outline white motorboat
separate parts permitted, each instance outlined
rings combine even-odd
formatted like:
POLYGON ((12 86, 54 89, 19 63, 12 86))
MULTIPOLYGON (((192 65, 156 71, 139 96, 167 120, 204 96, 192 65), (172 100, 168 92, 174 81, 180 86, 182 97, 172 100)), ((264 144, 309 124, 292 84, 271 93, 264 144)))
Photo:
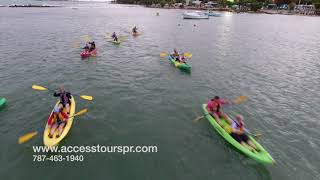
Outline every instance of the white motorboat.
POLYGON ((204 14, 203 12, 199 11, 195 11, 193 12, 184 12, 182 15, 184 19, 209 19, 209 16, 204 14))

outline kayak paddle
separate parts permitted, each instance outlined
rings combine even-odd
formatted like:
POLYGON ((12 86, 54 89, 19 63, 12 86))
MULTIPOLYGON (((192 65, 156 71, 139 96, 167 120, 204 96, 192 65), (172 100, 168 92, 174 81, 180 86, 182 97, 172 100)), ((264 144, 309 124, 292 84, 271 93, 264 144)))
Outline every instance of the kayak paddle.
MULTIPOLYGON (((92 39, 89 35, 86 35, 82 36, 82 38, 85 42, 89 42, 93 40, 92 39)), ((73 49, 74 48, 80 48, 80 41, 82 40, 78 40, 76 41, 72 44, 73 49)))
MULTIPOLYGON (((191 58, 192 56, 192 54, 190 52, 186 52, 180 55, 183 55, 184 57, 191 58)), ((165 52, 161 52, 160 55, 160 57, 164 57, 168 56, 168 53, 165 52)))
POLYGON ((92 40, 92 39, 89 35, 86 35, 82 36, 83 40, 87 42, 93 41, 92 40))
POLYGON ((124 41, 127 39, 127 36, 119 36, 119 40, 124 41))
POLYGON ((237 97, 233 100, 232 101, 233 104, 239 104, 247 100, 248 98, 245 96, 239 96, 237 97))
MULTIPOLYGON (((263 135, 261 133, 257 133, 253 134, 249 132, 245 131, 245 133, 250 135, 257 139, 261 137, 263 135)), ((224 130, 230 134, 232 132, 232 128, 230 126, 226 126, 222 128, 224 129, 224 130)), ((197 118, 193 121, 196 122, 203 118, 205 116, 202 116, 197 118)), ((234 121, 236 124, 237 122, 232 119, 230 120, 234 121)), ((205 115, 207 115, 206 113, 205 115)))
POLYGON ((168 54, 164 52, 161 52, 160 55, 160 57, 164 57, 168 56, 168 54))
POLYGON ((185 52, 183 55, 188 58, 191 58, 192 56, 193 55, 189 52, 185 52))
MULTIPOLYGON (((254 138, 258 138, 262 136, 262 134, 260 133, 253 134, 247 130, 248 131, 244 131, 245 133, 254 137, 254 138)), ((232 119, 232 118, 230 119, 238 125, 238 122, 232 119)), ((230 126, 230 128, 231 128, 231 127, 230 126)), ((227 132, 228 132, 228 131, 227 130, 227 132)), ((231 132, 231 131, 230 130, 230 132, 231 132)))
MULTIPOLYGON (((37 85, 33 85, 32 88, 33 89, 43 91, 49 90, 47 91, 54 91, 49 89, 48 88, 37 85)), ((76 95, 82 98, 82 99, 89 100, 89 101, 93 100, 93 97, 92 96, 84 95, 80 95, 74 94, 76 95)))
MULTIPOLYGON (((43 132, 44 129, 40 129, 42 130, 37 130, 33 132, 28 133, 20 137, 19 136, 18 143, 21 144, 22 144, 28 141, 38 134, 42 132, 43 132)), ((88 112, 88 109, 84 108, 86 109, 83 109, 77 113, 70 117, 68 117, 68 119, 70 118, 84 114, 88 112)))

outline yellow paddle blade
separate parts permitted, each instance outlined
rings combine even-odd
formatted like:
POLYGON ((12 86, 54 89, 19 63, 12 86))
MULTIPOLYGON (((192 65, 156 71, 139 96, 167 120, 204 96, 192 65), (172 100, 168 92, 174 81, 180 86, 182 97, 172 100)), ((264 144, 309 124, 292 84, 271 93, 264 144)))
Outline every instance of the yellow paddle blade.
POLYGON ((22 136, 18 139, 18 143, 20 144, 24 143, 28 141, 38 134, 38 132, 36 131, 34 132, 33 132, 26 134, 22 136))
POLYGON ((83 99, 91 101, 92 99, 93 101, 93 97, 91 96, 83 95, 79 96, 83 99))
POLYGON ((88 42, 92 40, 92 39, 89 35, 85 35, 81 37, 85 40, 84 41, 88 42))
POLYGON ((126 40, 127 36, 121 36, 120 35, 119 40, 123 41, 126 40))
POLYGON ((108 38, 106 39, 111 38, 111 33, 106 32, 105 34, 105 38, 108 38))
POLYGON ((185 57, 190 58, 192 57, 192 54, 189 52, 185 52, 184 55, 185 57))
POLYGON ((168 56, 168 54, 164 52, 161 52, 160 55, 160 57, 164 57, 168 56))
POLYGON ((37 85, 34 85, 33 84, 32 89, 39 90, 43 90, 41 91, 48 90, 47 88, 37 85))
POLYGON ((78 116, 84 114, 88 112, 88 109, 86 108, 84 109, 83 109, 77 113, 76 114, 75 113, 73 117, 76 116, 78 116))
POLYGON ((245 96, 240 96, 236 97, 232 102, 235 104, 238 104, 243 102, 247 100, 247 97, 245 96))

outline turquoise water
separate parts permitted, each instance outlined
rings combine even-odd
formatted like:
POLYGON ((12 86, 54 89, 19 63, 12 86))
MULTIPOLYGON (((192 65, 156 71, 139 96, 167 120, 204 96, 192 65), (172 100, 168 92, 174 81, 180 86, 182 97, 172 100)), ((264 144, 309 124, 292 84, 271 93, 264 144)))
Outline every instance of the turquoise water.
POLYGON ((320 175, 319 106, 319 80, 320 18, 314 17, 250 14, 229 14, 225 13, 223 17, 197 21, 181 19, 181 10, 165 10, 100 3, 86 4, 66 3, 67 8, 0 8, 0 95, 7 98, 8 106, 0 111, 0 140, 2 144, 0 154, 0 174, 3 179, 65 179, 69 178, 88 179, 271 179, 319 179, 320 175), (76 98, 77 110, 87 107, 89 111, 87 115, 76 118, 67 138, 63 141, 61 145, 158 145, 158 153, 132 153, 124 155, 115 153, 103 153, 83 154, 85 159, 83 163, 60 162, 33 162, 32 145, 42 145, 42 137, 38 136, 26 144, 18 145, 17 138, 21 135, 44 126, 56 99, 46 92, 39 92, 31 89, 32 83, 54 88, 62 85, 73 93, 92 95, 95 99, 91 102, 76 98), (248 101, 237 106, 225 107, 225 111, 233 116, 240 112, 245 118, 247 128, 254 132, 259 132, 264 135, 259 141, 278 163, 272 166, 260 165, 237 152, 220 137, 205 119, 195 124, 192 120, 202 113, 201 104, 216 95, 231 99, 241 95, 248 95, 248 101), (158 57, 161 51, 170 52, 175 46, 181 51, 192 51, 193 57, 189 61, 192 67, 192 74, 187 74, 174 68, 167 59, 158 57), (82 49, 73 47, 84 35, 88 35, 97 42, 98 57, 87 60, 81 60, 79 54, 82 49), (120 46, 115 46, 104 37, 105 32, 118 32, 127 38, 120 46), (135 39, 128 32, 135 24, 143 34, 135 39), (154 16, 158 11, 161 16, 154 16))

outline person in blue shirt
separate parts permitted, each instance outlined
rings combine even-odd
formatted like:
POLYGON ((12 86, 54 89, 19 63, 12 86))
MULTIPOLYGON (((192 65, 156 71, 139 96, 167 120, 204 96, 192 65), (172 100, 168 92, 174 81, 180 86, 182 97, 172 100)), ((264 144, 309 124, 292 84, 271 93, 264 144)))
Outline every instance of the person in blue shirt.
POLYGON ((118 41, 118 38, 115 32, 113 32, 112 36, 110 37, 112 37, 114 41, 118 41))

